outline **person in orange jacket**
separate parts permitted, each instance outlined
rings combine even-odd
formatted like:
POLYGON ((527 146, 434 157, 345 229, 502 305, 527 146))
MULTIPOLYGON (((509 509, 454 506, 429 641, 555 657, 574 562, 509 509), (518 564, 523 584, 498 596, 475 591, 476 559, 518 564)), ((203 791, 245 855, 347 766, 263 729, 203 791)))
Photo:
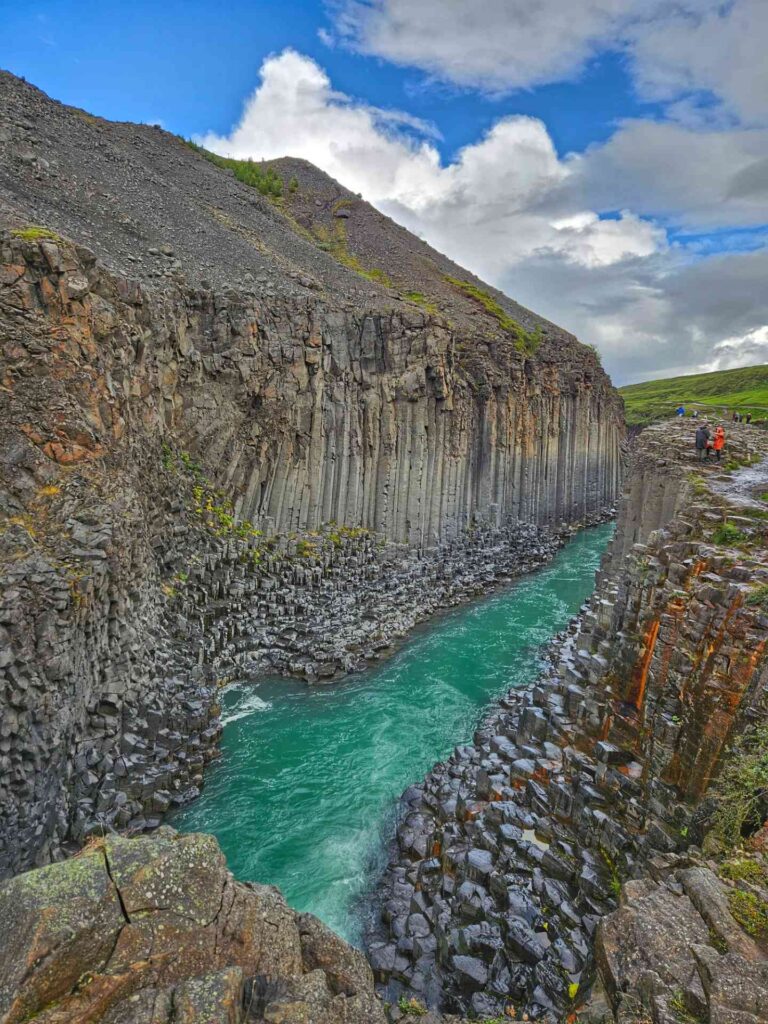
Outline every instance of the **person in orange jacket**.
POLYGON ((717 460, 720 461, 721 457, 721 452, 725 444, 725 432, 722 424, 718 424, 714 434, 713 447, 717 460))

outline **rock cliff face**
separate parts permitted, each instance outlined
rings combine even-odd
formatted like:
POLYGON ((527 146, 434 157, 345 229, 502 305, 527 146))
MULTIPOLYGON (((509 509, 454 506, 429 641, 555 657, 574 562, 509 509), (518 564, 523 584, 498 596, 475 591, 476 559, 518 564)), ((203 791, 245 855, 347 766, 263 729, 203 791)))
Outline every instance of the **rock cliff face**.
POLYGON ((593 354, 569 335, 485 286, 307 165, 295 168, 299 188, 279 202, 270 201, 178 139, 154 128, 109 123, 57 103, 5 73, 0 76, 0 505, 3 588, 0 612, 0 873, 9 874, 60 857, 106 827, 155 828, 165 811, 195 796, 218 739, 215 684, 232 672, 268 668, 316 679, 361 666, 426 613, 537 563, 552 547, 544 528, 588 521, 614 504, 619 484, 620 403, 593 354), (383 261, 375 274, 360 259, 383 261))
MULTIPOLYGON (((737 427, 729 431, 729 473, 694 462, 690 424, 668 423, 644 431, 622 503, 615 540, 606 556, 594 597, 567 636, 553 649, 551 671, 527 692, 510 692, 475 735, 473 747, 462 748, 406 794, 395 849, 380 892, 383 925, 370 942, 371 963, 390 996, 406 991, 431 1004, 495 1017, 513 1005, 536 1019, 559 1020, 578 1006, 594 975, 593 938, 599 919, 614 907, 623 878, 642 874, 650 857, 679 850, 700 837, 708 804, 703 799, 733 738, 768 715, 768 679, 764 657, 768 625, 763 598, 768 577, 766 539, 768 443, 764 434, 737 427)), ((617 1007, 621 992, 612 986, 617 1007)))

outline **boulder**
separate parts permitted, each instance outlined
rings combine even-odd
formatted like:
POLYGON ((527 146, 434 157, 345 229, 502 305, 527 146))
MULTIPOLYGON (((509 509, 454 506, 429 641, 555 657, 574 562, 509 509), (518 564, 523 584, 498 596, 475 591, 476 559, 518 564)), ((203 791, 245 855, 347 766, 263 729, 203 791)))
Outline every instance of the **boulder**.
POLYGON ((165 826, 149 836, 130 839, 113 835, 93 842, 74 858, 20 875, 0 886, 0 926, 5 937, 0 956, 0 1021, 15 1024, 35 1018, 41 1024, 71 1024, 103 1021, 112 1024, 240 1024, 246 1020, 316 1024, 384 1024, 384 1009, 373 991, 373 974, 365 958, 310 915, 296 915, 274 887, 238 883, 232 878, 215 838, 200 834, 179 835, 165 826), (260 1007, 260 1016, 247 1015, 245 1006, 260 1007))

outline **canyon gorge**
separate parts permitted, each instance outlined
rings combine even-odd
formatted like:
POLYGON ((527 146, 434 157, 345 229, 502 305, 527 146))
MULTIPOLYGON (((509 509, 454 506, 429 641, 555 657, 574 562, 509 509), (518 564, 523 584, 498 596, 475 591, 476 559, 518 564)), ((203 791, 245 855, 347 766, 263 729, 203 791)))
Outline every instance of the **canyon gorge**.
POLYGON ((765 1019, 768 979, 765 940, 742 927, 735 903, 768 907, 759 849, 749 879, 727 877, 702 849, 715 811, 711 791, 738 741, 766 719, 768 433, 744 426, 730 431, 729 464, 697 468, 687 422, 649 426, 628 451, 620 400, 592 348, 476 279, 311 165, 286 158, 269 166, 286 187, 271 197, 238 177, 237 170, 156 127, 109 122, 56 102, 4 72, 0 76, 0 567, 3 577, 0 611, 0 921, 8 938, 0 954, 0 1020, 8 1023, 268 1021, 274 1024, 382 1024, 387 1020, 598 1020, 751 1024, 765 1019), (197 799, 220 749, 222 687, 290 675, 326 692, 393 656, 418 624, 546 566, 574 530, 606 521, 618 508, 617 529, 603 556, 593 597, 551 643, 545 664, 492 701, 472 738, 405 791, 387 865, 374 881, 364 956, 312 915, 291 909, 268 877, 234 879, 213 836, 177 832, 166 824, 197 799))

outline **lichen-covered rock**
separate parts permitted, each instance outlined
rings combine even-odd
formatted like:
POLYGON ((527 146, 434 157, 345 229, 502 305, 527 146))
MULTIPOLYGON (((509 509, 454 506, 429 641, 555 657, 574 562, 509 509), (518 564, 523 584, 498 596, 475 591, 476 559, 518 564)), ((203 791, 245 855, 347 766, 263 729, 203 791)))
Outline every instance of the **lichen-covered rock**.
POLYGON ((4 937, 0 957, 0 1022, 16 1024, 32 1019, 43 1024, 74 1024, 87 1021, 114 1024, 239 1024, 246 1021, 297 1024, 385 1024, 384 1009, 374 993, 372 974, 364 958, 311 916, 294 914, 275 888, 234 882, 214 837, 199 834, 179 835, 163 826, 150 837, 96 839, 74 858, 18 876, 0 886, 0 924, 4 937))
MULTIPOLYGON (((623 1021, 632 1007, 638 1017, 661 1024, 678 1018, 722 1024, 755 1024, 768 1020, 768 954, 741 929, 729 913, 726 888, 706 865, 678 866, 673 858, 656 878, 623 884, 619 908, 599 923, 595 940, 599 974, 610 1000, 609 1020, 623 1021)), ((587 1021, 606 1017, 597 1000, 589 1002, 580 1016, 587 1021)))

